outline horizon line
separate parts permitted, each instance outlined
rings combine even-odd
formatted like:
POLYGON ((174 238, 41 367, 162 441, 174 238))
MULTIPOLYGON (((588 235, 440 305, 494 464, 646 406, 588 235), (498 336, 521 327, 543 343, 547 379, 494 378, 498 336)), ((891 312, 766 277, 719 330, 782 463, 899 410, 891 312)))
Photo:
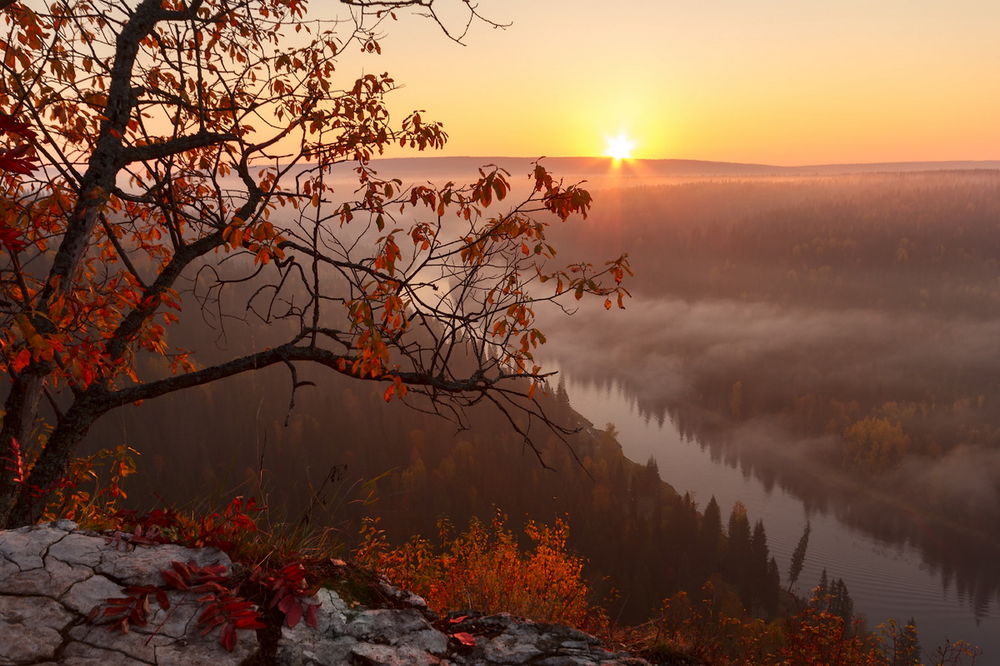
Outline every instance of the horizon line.
POLYGON ((782 164, 682 157, 651 158, 647 157, 629 158, 621 161, 609 156, 599 155, 556 156, 552 155, 535 156, 485 155, 440 155, 384 156, 374 157, 371 161, 392 159, 397 160, 422 160, 468 159, 519 160, 531 161, 552 159, 561 160, 595 160, 631 162, 693 162, 747 166, 781 168, 830 167, 843 166, 876 166, 880 165, 968 163, 973 164, 1000 163, 1000 156, 992 159, 929 159, 833 162, 782 164))

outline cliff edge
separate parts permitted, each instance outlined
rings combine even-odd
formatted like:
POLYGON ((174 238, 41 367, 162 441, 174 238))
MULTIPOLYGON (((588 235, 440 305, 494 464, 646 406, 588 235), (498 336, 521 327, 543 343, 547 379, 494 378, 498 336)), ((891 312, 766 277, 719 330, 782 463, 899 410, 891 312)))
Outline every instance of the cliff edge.
POLYGON ((596 638, 569 627, 528 622, 505 614, 486 616, 470 613, 442 618, 431 612, 421 598, 379 582, 392 608, 373 608, 346 601, 336 590, 324 588, 304 601, 306 616, 289 627, 288 616, 261 628, 241 619, 239 601, 228 602, 222 592, 207 603, 212 577, 239 575, 226 553, 212 548, 191 549, 171 544, 136 545, 126 536, 106 536, 81 530, 70 520, 0 532, 0 665, 81 664, 245 665, 258 664, 299 665, 356 664, 376 665, 487 664, 535 664, 548 666, 645 665, 646 661, 605 650, 596 638), (186 585, 163 585, 176 562, 196 571, 212 571, 186 585))

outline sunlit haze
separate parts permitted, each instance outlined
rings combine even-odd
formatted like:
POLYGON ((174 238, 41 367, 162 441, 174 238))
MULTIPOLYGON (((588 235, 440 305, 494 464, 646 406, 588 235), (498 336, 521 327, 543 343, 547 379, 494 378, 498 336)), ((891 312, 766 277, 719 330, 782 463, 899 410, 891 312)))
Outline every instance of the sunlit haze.
POLYGON ((945 665, 1000 663, 1000 0, 54 0, 0 0, 0 440, 0 662, 63 663, 81 650, 139 664, 158 648, 186 664, 227 649, 229 660, 341 663, 625 663, 945 665), (180 613, 162 633, 164 614, 145 607, 170 596, 180 613), (155 564, 163 584, 137 586, 155 564))
POLYGON ((621 160, 631 158, 636 145, 625 133, 621 133, 612 137, 608 137, 604 155, 612 158, 616 160, 621 160))
POLYGON ((405 88, 396 93, 393 105, 399 115, 417 107, 444 123, 451 139, 442 155, 597 156, 605 153, 605 139, 625 127, 642 140, 632 155, 637 158, 683 158, 783 164, 925 160, 994 159, 1000 156, 1000 87, 994 85, 1000 62, 997 44, 1000 4, 992 0, 906 0, 817 2, 721 0, 714 2, 639 0, 617 7, 593 1, 482 0, 482 14, 513 25, 503 30, 474 25, 463 46, 444 40, 431 22, 400 16, 399 24, 387 25, 382 55, 363 58, 366 71, 389 71, 405 88))

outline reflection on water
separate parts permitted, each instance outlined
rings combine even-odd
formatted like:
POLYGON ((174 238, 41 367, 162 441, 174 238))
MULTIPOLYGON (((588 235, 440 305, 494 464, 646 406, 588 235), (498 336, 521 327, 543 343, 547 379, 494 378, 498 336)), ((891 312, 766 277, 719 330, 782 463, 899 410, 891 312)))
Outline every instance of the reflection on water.
MULTIPOLYGON (((725 512, 737 499, 746 505, 751 515, 764 521, 771 548, 783 573, 787 572, 790 556, 807 521, 812 523, 809 550, 799 586, 800 594, 817 583, 824 568, 831 577, 842 577, 847 584, 858 612, 866 615, 871 627, 892 616, 902 621, 915 618, 926 651, 948 639, 961 639, 982 646, 988 663, 990 655, 1000 654, 1000 617, 989 593, 980 598, 955 582, 963 572, 953 572, 946 566, 930 567, 918 548, 907 538, 890 540, 863 530, 848 516, 864 511, 862 507, 845 508, 836 500, 807 503, 773 481, 775 477, 763 474, 731 450, 721 447, 711 448, 683 436, 672 420, 641 413, 635 402, 618 383, 595 384, 563 372, 572 407, 600 427, 613 422, 626 456, 640 463, 654 457, 662 477, 681 493, 690 492, 702 508, 713 494, 725 512)), ((915 539, 923 544, 934 537, 915 539)), ((996 589, 990 586, 978 586, 971 589, 996 589)))

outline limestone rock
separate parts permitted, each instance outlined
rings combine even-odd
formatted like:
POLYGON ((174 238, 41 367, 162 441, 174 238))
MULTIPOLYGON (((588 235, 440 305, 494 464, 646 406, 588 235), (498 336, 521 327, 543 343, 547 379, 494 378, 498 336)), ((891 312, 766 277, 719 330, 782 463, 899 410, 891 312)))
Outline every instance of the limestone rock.
POLYGON ((228 652, 218 644, 218 628, 202 637, 197 620, 204 606, 197 600, 204 592, 168 591, 169 609, 150 604, 148 623, 124 633, 90 621, 91 611, 111 598, 124 596, 123 586, 162 584, 160 573, 175 561, 193 561, 201 567, 221 562, 228 570, 232 563, 222 551, 167 545, 131 547, 125 537, 114 539, 81 531, 69 520, 51 524, 0 532, 0 666, 27 664, 60 664, 106 666, 113 664, 148 664, 190 666, 237 666, 246 662, 298 666, 357 664, 376 666, 455 666, 487 664, 536 664, 548 666, 645 665, 644 661, 606 651, 593 636, 562 626, 528 622, 505 614, 486 616, 470 613, 442 620, 430 612, 422 598, 380 581, 378 591, 394 608, 351 607, 333 589, 320 590, 313 601, 318 604, 315 629, 302 621, 295 628, 282 627, 276 644, 265 654, 252 631, 240 630, 235 651, 228 652), (459 632, 471 634, 476 642, 470 646, 450 635, 459 632))
POLYGON ((21 663, 53 658, 63 639, 61 633, 74 619, 73 615, 55 601, 46 597, 18 596, 8 596, 0 595, 0 664, 8 664, 21 663))
POLYGON ((610 652, 601 648, 598 639, 581 631, 564 626, 532 622, 518 619, 508 614, 498 614, 490 616, 480 616, 474 613, 464 613, 462 621, 450 623, 453 631, 470 632, 476 639, 476 645, 465 649, 449 659, 456 664, 544 664, 548 666, 623 665, 639 666, 648 664, 643 660, 610 652))
POLYGON ((33 595, 58 597, 65 593, 71 586, 92 576, 94 572, 87 567, 72 565, 46 557, 45 566, 9 572, 7 576, 0 576, 0 594, 19 595, 33 595))
POLYGON ((431 666, 443 663, 440 659, 416 647, 410 646, 395 647, 386 645, 365 643, 356 646, 351 650, 351 655, 354 662, 373 666, 431 666))
POLYGON ((72 611, 84 616, 88 614, 97 606, 107 599, 121 596, 122 590, 121 586, 107 578, 98 574, 92 574, 90 577, 74 584, 60 599, 63 605, 72 611))
POLYGON ((43 557, 49 547, 68 535, 61 529, 49 528, 24 527, 0 533, 0 556, 14 564, 19 570, 26 571, 44 566, 43 557))
POLYGON ((152 547, 138 547, 133 550, 107 547, 101 551, 101 562, 94 568, 97 572, 129 585, 154 585, 162 583, 160 571, 169 567, 172 561, 185 562, 192 561, 199 566, 221 564, 225 566, 227 573, 231 568, 231 561, 225 553, 213 548, 193 549, 171 544, 152 547))
POLYGON ((223 552, 213 549, 189 549, 174 545, 132 547, 125 542, 82 532, 69 520, 50 524, 0 532, 0 665, 52 661, 56 663, 106 666, 112 664, 236 665, 258 653, 259 647, 253 631, 240 631, 236 649, 230 654, 218 644, 218 629, 202 637, 195 621, 202 607, 197 600, 200 593, 169 592, 170 609, 163 610, 154 604, 148 624, 125 633, 89 622, 90 611, 110 598, 123 596, 123 585, 155 585, 163 582, 159 572, 175 561, 193 561, 201 566, 220 563, 229 569, 232 563, 223 552))

